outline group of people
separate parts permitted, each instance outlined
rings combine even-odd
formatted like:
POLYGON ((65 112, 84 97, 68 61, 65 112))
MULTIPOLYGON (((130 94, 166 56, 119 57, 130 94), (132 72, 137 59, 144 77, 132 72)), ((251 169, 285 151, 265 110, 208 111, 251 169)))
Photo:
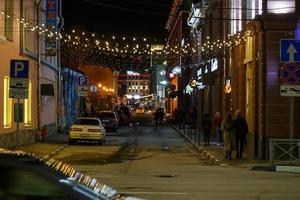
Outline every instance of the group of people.
POLYGON ((246 137, 248 132, 248 126, 246 121, 241 115, 240 110, 235 111, 234 118, 231 113, 227 113, 223 119, 221 115, 218 111, 214 116, 214 120, 212 120, 209 114, 205 114, 201 124, 202 129, 204 133, 204 139, 205 145, 209 145, 210 139, 210 134, 212 123, 214 123, 216 139, 217 141, 217 145, 220 146, 223 142, 225 153, 225 159, 232 159, 232 151, 236 150, 236 159, 243 159, 243 152, 245 145, 247 145, 246 137))

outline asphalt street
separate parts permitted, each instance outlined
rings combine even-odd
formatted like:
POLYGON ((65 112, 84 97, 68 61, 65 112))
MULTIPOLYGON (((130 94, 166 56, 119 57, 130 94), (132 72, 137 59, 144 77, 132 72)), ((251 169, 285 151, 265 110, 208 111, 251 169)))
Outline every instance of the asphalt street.
MULTIPOLYGON (((123 126, 116 132, 108 132, 106 142, 104 146, 99 146, 96 144, 84 143, 66 146, 52 156, 54 158, 68 163, 72 165, 80 171, 91 176, 96 177, 99 181, 116 188, 119 192, 148 199, 159 199, 174 200, 183 199, 190 200, 198 199, 217 200, 221 199, 242 200, 259 200, 300 199, 300 174, 257 171, 251 171, 250 169, 227 165, 223 166, 215 165, 208 160, 200 153, 194 150, 193 146, 184 139, 176 130, 169 126, 159 127, 155 128, 150 122, 151 118, 137 117, 136 119, 142 124, 137 127, 123 126)), ((67 143, 66 137, 61 136, 61 142, 44 143, 38 145, 45 145, 49 152, 58 147, 67 143)), ((35 151, 38 154, 46 154, 46 150, 42 150, 42 146, 31 147, 27 150, 35 151)), ((26 145, 22 148, 26 151, 26 145)))

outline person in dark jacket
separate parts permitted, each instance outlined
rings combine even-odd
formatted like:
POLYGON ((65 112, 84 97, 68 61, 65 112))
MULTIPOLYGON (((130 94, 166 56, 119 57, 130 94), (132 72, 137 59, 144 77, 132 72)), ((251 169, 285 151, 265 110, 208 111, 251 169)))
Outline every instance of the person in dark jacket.
POLYGON ((204 134, 204 138, 205 146, 209 146, 210 140, 210 133, 212 125, 212 120, 209 114, 207 112, 204 116, 203 120, 202 121, 201 126, 203 130, 204 134))
POLYGON ((241 159, 243 158, 242 153, 243 155, 244 146, 246 141, 246 137, 248 132, 248 126, 246 121, 241 115, 241 114, 240 110, 236 110, 238 111, 235 111, 235 119, 233 123, 234 124, 236 139, 236 150, 237 152, 236 157, 237 159, 241 159))

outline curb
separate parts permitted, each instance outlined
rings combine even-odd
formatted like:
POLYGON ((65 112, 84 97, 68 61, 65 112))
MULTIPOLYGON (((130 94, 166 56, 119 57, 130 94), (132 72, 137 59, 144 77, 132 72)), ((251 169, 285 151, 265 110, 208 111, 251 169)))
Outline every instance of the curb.
POLYGON ((213 164, 218 165, 222 165, 222 162, 218 159, 212 154, 210 152, 199 146, 193 141, 191 140, 185 135, 176 127, 172 125, 171 127, 175 129, 178 132, 188 141, 192 144, 197 151, 203 154, 206 159, 211 161, 213 164))
POLYGON ((275 167, 275 171, 278 172, 283 172, 296 173, 300 173, 300 166, 290 166, 278 165, 276 166, 275 167))
POLYGON ((65 144, 55 150, 44 156, 43 157, 43 158, 47 158, 47 159, 53 156, 58 153, 58 152, 62 150, 68 146, 68 144, 65 144))

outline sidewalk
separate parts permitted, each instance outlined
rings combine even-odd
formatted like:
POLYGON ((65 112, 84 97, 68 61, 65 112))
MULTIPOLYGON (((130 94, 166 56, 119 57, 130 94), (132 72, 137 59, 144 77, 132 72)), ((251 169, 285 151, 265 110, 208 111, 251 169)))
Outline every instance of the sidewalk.
POLYGON ((30 152, 42 157, 46 156, 50 156, 55 154, 67 146, 68 139, 68 135, 66 134, 59 133, 55 133, 53 134, 48 136, 42 141, 37 142, 29 144, 19 146, 13 149, 17 150, 21 150, 26 152, 30 152))
MULTIPOLYGON (((250 169, 260 169, 266 171, 275 171, 271 169, 273 168, 268 161, 255 160, 249 157, 247 154, 246 149, 243 154, 243 158, 242 160, 238 159, 235 158, 236 153, 232 151, 232 160, 230 160, 224 159, 225 155, 224 151, 223 146, 218 146, 216 142, 213 140, 211 140, 210 146, 204 146, 203 135, 200 139, 200 145, 198 145, 198 140, 196 145, 194 138, 192 140, 184 134, 183 129, 179 129, 175 126, 171 126, 176 130, 192 144, 193 144, 196 150, 203 154, 205 158, 209 160, 214 164, 219 165, 223 167, 229 167, 231 166, 250 169)), ((192 137, 195 137, 193 134, 192 137)))

